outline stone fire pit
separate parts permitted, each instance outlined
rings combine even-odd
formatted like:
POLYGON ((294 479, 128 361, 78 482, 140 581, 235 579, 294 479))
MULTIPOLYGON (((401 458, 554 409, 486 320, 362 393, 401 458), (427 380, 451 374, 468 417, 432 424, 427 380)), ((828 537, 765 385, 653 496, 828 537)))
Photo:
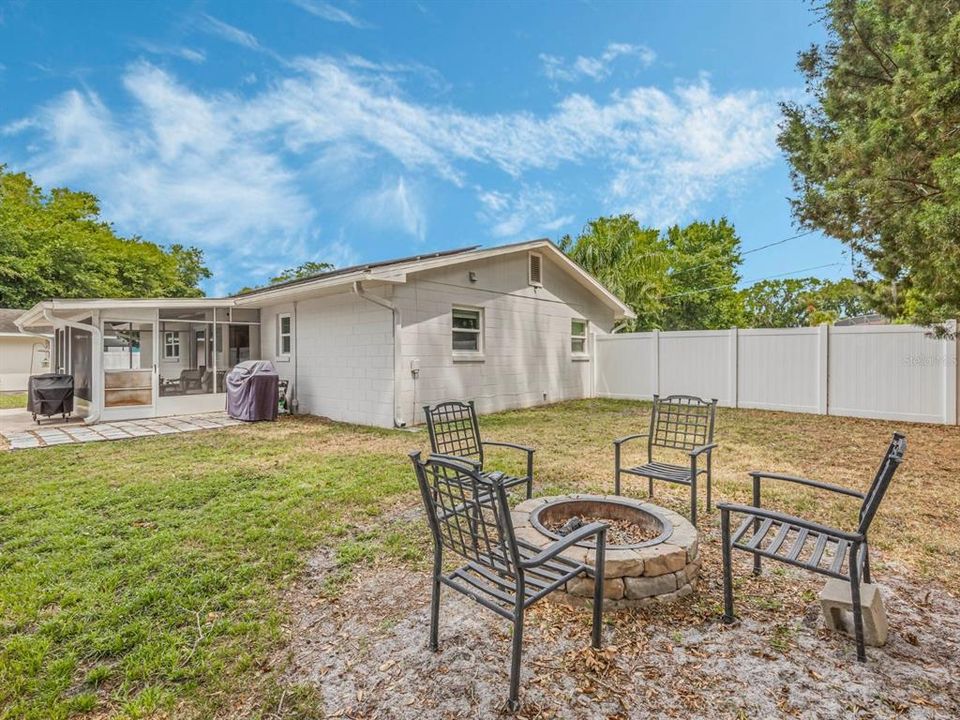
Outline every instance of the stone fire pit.
MULTIPOLYGON (((644 528, 651 539, 629 545, 607 544, 604 572, 605 586, 605 608, 635 608, 676 600, 692 593, 699 575, 698 534, 690 522, 677 513, 653 504, 619 496, 571 495, 529 499, 519 504, 511 514, 517 537, 538 547, 547 547, 561 536, 548 529, 574 516, 598 517, 631 522, 644 528)), ((565 592, 558 591, 550 594, 548 598, 576 605, 587 605, 593 597, 593 581, 587 578, 578 578, 567 583, 565 592)), ((592 541, 567 548, 561 555, 591 565, 595 565, 595 546, 592 541)))

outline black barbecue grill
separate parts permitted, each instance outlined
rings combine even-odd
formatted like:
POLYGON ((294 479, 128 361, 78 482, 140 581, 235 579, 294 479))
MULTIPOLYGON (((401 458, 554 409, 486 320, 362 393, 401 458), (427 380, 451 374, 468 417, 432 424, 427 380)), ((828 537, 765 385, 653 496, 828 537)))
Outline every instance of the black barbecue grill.
POLYGON ((61 415, 64 419, 73 411, 74 399, 74 380, 72 375, 54 373, 40 374, 29 377, 28 390, 27 410, 32 413, 33 420, 40 422, 37 416, 51 417, 55 415, 61 415))

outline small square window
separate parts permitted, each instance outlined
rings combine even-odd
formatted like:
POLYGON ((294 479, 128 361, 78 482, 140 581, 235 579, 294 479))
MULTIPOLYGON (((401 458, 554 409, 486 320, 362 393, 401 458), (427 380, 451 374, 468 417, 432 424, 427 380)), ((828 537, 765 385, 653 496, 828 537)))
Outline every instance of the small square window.
POLYGON ((467 308, 452 308, 452 348, 455 353, 482 353, 482 310, 467 308))
POLYGON ((278 317, 278 356, 288 356, 291 354, 292 342, 292 326, 291 315, 287 314, 280 314, 278 317))
POLYGON ((163 356, 165 360, 179 360, 180 356, 180 336, 178 332, 164 332, 163 356))
POLYGON ((580 319, 571 319, 571 350, 573 354, 584 355, 587 353, 587 321, 580 319))

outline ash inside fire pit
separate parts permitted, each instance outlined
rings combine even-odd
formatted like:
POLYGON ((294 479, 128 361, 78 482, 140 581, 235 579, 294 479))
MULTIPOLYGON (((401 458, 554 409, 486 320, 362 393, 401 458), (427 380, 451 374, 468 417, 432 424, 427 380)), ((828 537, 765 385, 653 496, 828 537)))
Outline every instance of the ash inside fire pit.
POLYGON ((606 541, 610 545, 631 545, 643 543, 657 538, 662 533, 662 528, 650 525, 645 526, 628 520, 586 515, 576 515, 564 521, 560 518, 543 520, 543 527, 563 537, 573 532, 583 526, 595 522, 600 522, 608 525, 606 541))

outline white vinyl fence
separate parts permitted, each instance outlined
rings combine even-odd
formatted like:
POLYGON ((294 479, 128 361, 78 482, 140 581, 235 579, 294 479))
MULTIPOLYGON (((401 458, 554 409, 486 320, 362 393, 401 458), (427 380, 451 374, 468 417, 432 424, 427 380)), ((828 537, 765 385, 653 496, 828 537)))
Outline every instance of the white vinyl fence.
POLYGON ((596 336, 595 386, 598 397, 641 399, 677 393, 716 399, 725 406, 947 424, 958 424, 958 340, 934 338, 927 328, 899 325, 771 329, 737 329, 714 331, 651 332, 596 336))

